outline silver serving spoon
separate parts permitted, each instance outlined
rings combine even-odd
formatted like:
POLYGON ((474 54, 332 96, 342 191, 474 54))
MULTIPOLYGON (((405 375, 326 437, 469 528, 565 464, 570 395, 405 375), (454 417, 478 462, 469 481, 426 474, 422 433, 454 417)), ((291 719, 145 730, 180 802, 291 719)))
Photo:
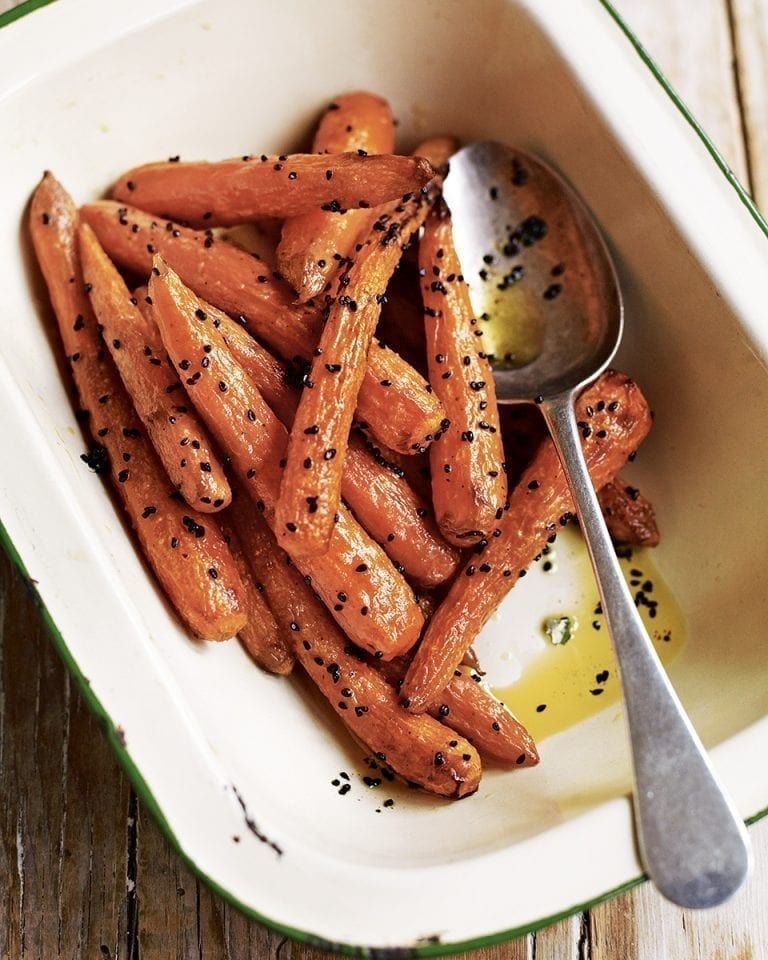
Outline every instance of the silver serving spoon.
POLYGON ((699 908, 721 904, 739 888, 749 871, 750 855, 746 830, 718 781, 709 760, 660 663, 622 575, 583 457, 574 410, 575 395, 607 367, 617 350, 623 331, 623 306, 615 269, 596 225, 574 192, 546 164, 523 151, 488 141, 467 146, 452 157, 443 192, 452 214, 455 242, 476 315, 484 317, 484 350, 494 355, 494 378, 499 402, 538 402, 544 415, 568 478, 599 588, 603 610, 619 666, 634 769, 634 805, 641 857, 652 881, 667 898, 680 906, 699 908))

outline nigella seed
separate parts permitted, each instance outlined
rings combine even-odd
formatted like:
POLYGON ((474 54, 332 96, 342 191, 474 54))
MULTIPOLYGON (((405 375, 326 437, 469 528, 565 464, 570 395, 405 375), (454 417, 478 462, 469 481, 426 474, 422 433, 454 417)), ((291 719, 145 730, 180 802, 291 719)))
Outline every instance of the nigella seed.
POLYGON ((208 569, 208 573, 210 577, 214 580, 218 578, 218 573, 216 569, 217 568, 212 567, 208 569))
POLYGON ((287 530, 292 533, 295 533, 297 530, 297 525, 293 522, 287 522, 285 525, 287 530))
POLYGON ((317 424, 315 424, 305 429, 304 432, 305 435, 313 435, 319 433, 319 428, 317 424))
POLYGON ((324 455, 324 460, 328 461, 333 459, 336 455, 336 448, 330 448, 325 451, 324 455))
POLYGON ((312 462, 311 458, 308 457, 304 459, 303 465, 305 469, 310 469, 312 466, 312 462))
POLYGON ((437 768, 444 764, 444 756, 442 752, 439 751, 434 754, 434 764, 437 768))

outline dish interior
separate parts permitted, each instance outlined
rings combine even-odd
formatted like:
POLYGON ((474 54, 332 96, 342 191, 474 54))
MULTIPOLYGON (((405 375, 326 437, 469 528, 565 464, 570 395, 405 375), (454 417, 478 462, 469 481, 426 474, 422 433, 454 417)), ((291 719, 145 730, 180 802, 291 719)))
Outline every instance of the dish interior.
MULTIPOLYGON (((511 846, 629 789, 629 772, 619 705, 542 741, 540 767, 517 773, 488 769, 478 795, 460 804, 444 803, 391 784, 366 788, 363 755, 304 683, 276 680, 257 671, 236 643, 201 645, 186 636, 151 583, 109 495, 79 459, 85 447, 62 378, 44 292, 33 268, 23 223, 26 201, 43 170, 50 167, 79 201, 95 198, 125 167, 151 159, 224 157, 249 152, 280 152, 306 145, 319 110, 338 92, 365 87, 390 98, 400 122, 400 146, 407 150, 429 132, 452 132, 462 139, 497 138, 539 153, 569 178, 598 218, 616 257, 626 300, 627 333, 618 364, 640 382, 656 414, 654 430, 625 476, 655 503, 663 540, 654 560, 685 614, 688 638, 671 667, 671 677, 707 746, 717 744, 765 715, 768 702, 763 636, 768 614, 768 592, 754 590, 754 578, 768 559, 768 542, 755 530, 768 468, 768 432, 754 428, 768 416, 768 380, 740 326, 683 240, 541 29, 518 3, 480 0, 470 8, 458 1, 324 3, 322 17, 312 15, 310 3, 265 6, 222 1, 195 4, 93 52, 77 64, 39 75, 0 101, 0 120, 6 133, 2 179, 4 251, 3 358, 50 459, 52 478, 78 513, 112 583, 134 610, 207 749, 258 815, 282 836, 347 862, 402 866, 444 863, 511 846), (342 797, 332 782, 345 770, 353 788, 342 797), (312 29, 296 29, 303 14, 311 18, 312 29)), ((487 630, 487 643, 512 643, 518 617, 514 594, 487 630)), ((109 658, 110 623, 92 623, 83 609, 83 632, 98 632, 101 656, 109 658)), ((94 656, 93 639, 65 637, 76 658, 94 656)), ((88 563, 62 546, 61 562, 88 577, 88 563)))

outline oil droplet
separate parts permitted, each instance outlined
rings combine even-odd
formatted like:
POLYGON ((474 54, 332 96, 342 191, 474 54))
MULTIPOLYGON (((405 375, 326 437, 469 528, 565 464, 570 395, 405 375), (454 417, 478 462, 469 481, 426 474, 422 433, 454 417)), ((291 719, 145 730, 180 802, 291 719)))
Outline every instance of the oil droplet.
MULTIPOLYGON (((541 559, 503 602, 500 622, 488 625, 474 645, 495 695, 507 704, 537 741, 572 726, 617 702, 620 697, 618 672, 585 545, 577 528, 568 526, 557 535, 557 572, 543 572, 541 559), (545 621, 565 617, 576 624, 567 643, 554 644, 544 630, 545 621)), ((677 656, 687 636, 683 613, 659 571, 651 549, 637 548, 620 552, 620 564, 642 618, 662 663, 667 664, 677 656)))

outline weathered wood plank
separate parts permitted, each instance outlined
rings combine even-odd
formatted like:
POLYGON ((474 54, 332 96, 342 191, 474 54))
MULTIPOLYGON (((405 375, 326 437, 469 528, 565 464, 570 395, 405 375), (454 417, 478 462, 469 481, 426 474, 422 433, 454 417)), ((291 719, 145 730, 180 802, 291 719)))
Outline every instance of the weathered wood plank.
POLYGON ((614 5, 654 58, 743 183, 748 184, 746 155, 734 71, 727 0, 696 0, 695 5, 688 0, 614 0, 614 5))
POLYGON ((0 957, 73 958, 83 956, 125 958, 126 846, 128 787, 107 744, 81 698, 71 689, 68 677, 51 644, 29 590, 3 553, 0 559, 0 595, 4 600, 0 619, 1 679, 0 720, 0 788, 3 800, 0 815, 0 874, 3 878, 3 894, 0 900, 0 957))
POLYGON ((758 205, 765 213, 768 209, 768 0, 729 0, 732 29, 735 41, 737 74, 752 184, 753 197, 758 205))

